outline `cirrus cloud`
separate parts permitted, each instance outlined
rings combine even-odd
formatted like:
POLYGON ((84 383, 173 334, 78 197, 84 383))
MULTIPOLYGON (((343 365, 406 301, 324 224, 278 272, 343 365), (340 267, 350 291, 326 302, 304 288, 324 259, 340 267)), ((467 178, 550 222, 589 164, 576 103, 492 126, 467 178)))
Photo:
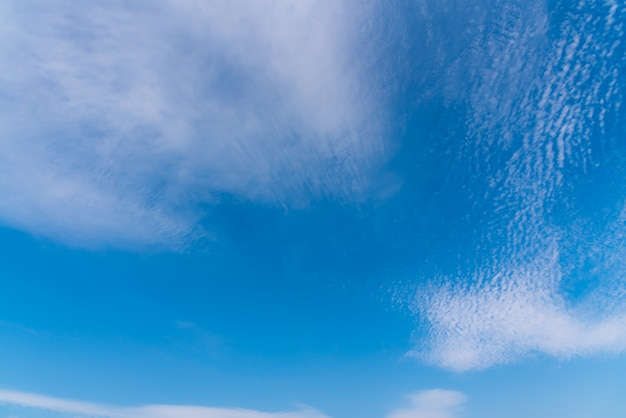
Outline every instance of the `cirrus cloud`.
POLYGON ((353 197, 367 188, 367 175, 385 153, 382 137, 384 118, 376 91, 370 87, 367 69, 371 46, 363 29, 369 24, 369 6, 343 1, 325 5, 312 1, 201 1, 115 2, 109 3, 56 0, 50 2, 12 1, 0 5, 0 115, 0 223, 78 245, 160 244, 177 248, 193 237, 207 233, 196 227, 205 207, 217 204, 224 193, 266 204, 297 207, 319 196, 353 197))
POLYGON ((61 399, 41 395, 12 391, 0 390, 0 404, 6 404, 31 409, 40 409, 51 413, 68 414, 83 416, 110 418, 235 418, 329 418, 313 409, 302 409, 298 411, 273 413, 233 408, 214 408, 198 406, 154 405, 149 405, 137 407, 119 407, 61 399))
POLYGON ((541 354, 563 359, 600 353, 621 353, 626 351, 626 247, 623 239, 626 235, 623 181, 598 181, 623 170, 623 159, 616 153, 604 152, 622 134, 613 130, 623 118, 624 72, 626 65, 622 46, 626 8, 610 0, 591 6, 584 1, 559 4, 568 9, 568 14, 549 14, 544 0, 524 3, 505 2, 495 10, 475 43, 469 66, 476 78, 468 94, 468 138, 463 158, 476 162, 481 171, 474 174, 485 183, 485 190, 473 191, 484 211, 473 226, 477 231, 476 250, 457 275, 447 274, 435 278, 412 297, 412 309, 421 319, 426 331, 410 354, 455 371, 487 368, 541 354), (591 189, 598 190, 599 202, 588 196, 591 189))

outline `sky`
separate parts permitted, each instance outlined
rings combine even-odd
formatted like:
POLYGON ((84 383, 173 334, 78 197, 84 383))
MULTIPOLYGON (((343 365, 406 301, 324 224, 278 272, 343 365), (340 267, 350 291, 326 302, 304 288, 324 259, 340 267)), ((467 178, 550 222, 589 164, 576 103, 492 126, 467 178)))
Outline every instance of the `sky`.
POLYGON ((137 1, 6 0, 0 4, 0 418, 87 417, 120 418, 466 418, 526 417, 619 418, 626 416, 626 114, 626 0, 494 0, 454 1, 173 0, 137 1))

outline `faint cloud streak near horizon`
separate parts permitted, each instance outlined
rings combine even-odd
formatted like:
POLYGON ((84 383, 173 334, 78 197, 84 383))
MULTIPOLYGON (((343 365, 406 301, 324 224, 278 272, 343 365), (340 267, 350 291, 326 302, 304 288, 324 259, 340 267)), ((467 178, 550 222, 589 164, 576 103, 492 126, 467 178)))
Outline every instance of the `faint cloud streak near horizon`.
POLYGON ((270 413, 236 408, 213 408, 198 406, 172 405, 148 405, 137 407, 117 407, 56 398, 34 394, 12 391, 0 390, 0 404, 6 404, 31 409, 39 409, 52 413, 56 413, 65 415, 70 414, 77 416, 111 418, 329 418, 313 409, 303 409, 299 411, 270 413))
POLYGON ((409 396, 410 406, 392 411, 386 418, 454 418, 459 417, 462 405, 466 402, 467 398, 465 394, 455 391, 437 389, 417 392, 409 396))

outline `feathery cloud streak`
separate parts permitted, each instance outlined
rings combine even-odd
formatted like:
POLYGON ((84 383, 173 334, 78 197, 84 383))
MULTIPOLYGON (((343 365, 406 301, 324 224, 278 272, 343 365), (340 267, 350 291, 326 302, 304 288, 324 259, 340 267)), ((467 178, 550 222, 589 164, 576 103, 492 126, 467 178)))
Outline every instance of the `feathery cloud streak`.
POLYGON ((136 407, 116 407, 61 399, 33 394, 11 391, 0 390, 0 404, 5 404, 48 411, 54 413, 107 418, 237 418, 329 418, 313 409, 303 409, 299 411, 270 413, 250 410, 231 408, 213 408, 197 406, 151 405, 136 407))
MULTIPOLYGON (((272 413, 232 408, 213 408, 197 406, 151 405, 136 407, 120 407, 68 400, 28 393, 4 390, 0 390, 0 404, 15 406, 30 409, 36 409, 53 413, 106 418, 252 418, 327 418, 329 417, 313 409, 307 408, 289 412, 280 412, 272 413)), ((466 396, 460 392, 437 389, 421 391, 409 396, 410 406, 390 412, 386 418, 454 418, 459 416, 460 408, 466 400, 466 396)))

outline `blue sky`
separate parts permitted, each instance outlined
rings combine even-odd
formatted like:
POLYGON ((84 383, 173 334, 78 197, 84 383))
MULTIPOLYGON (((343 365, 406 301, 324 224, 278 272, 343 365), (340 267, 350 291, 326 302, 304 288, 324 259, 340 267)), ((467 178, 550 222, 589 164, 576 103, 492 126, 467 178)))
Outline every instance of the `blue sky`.
POLYGON ((0 7, 0 412, 2 418, 77 417, 329 418, 626 417, 626 244, 625 39, 626 3, 622 1, 413 1, 213 0, 112 1, 6 1, 0 7))

